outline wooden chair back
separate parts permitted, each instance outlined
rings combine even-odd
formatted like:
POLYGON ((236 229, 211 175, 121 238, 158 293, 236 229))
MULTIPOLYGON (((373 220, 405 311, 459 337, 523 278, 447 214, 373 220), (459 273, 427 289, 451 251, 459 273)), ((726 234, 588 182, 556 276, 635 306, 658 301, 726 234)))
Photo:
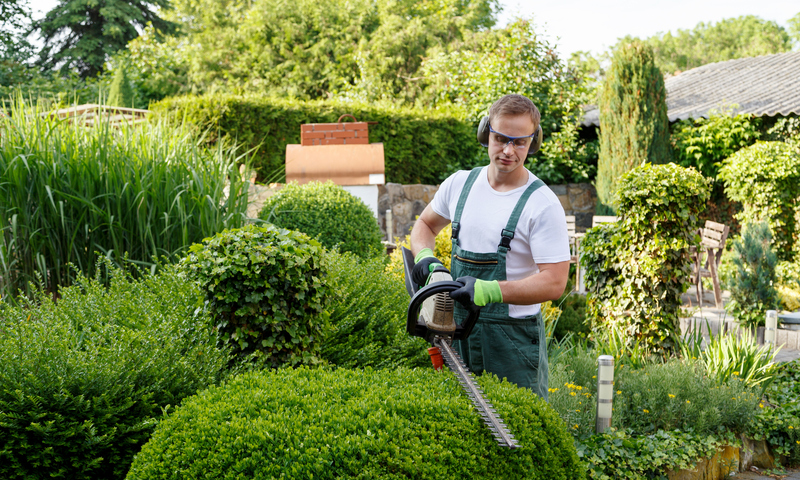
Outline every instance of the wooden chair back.
POLYGON ((715 267, 719 266, 729 232, 729 227, 723 224, 711 221, 706 221, 704 228, 700 229, 701 239, 701 246, 706 248, 706 250, 711 249, 704 263, 704 268, 709 269, 709 263, 712 257, 715 263, 715 267))
POLYGON ((618 221, 618 216, 610 216, 594 215, 592 219, 592 228, 600 224, 607 223, 613 223, 618 221))
POLYGON ((566 218, 567 228, 568 234, 571 239, 574 238, 576 231, 576 217, 573 215, 566 215, 565 218, 566 218))

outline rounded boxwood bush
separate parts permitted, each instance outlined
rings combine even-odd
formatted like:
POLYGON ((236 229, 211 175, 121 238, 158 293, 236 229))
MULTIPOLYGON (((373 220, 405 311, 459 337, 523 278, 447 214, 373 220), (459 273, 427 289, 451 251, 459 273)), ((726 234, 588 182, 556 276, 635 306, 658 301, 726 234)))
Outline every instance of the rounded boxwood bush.
POLYGON ((222 343, 231 345, 235 353, 242 357, 255 357, 259 362, 272 367, 316 362, 320 336, 327 321, 324 305, 329 289, 322 279, 327 275, 323 260, 324 250, 319 242, 300 232, 279 228, 272 225, 261 226, 249 225, 239 229, 227 230, 190 247, 190 253, 180 262, 190 277, 198 282, 205 295, 206 305, 213 318, 222 343))
POLYGON ((230 479, 236 478, 329 479, 455 479, 585 479, 585 465, 579 461, 572 439, 560 417, 539 396, 489 375, 480 376, 479 382, 522 446, 515 450, 498 447, 450 371, 440 372, 429 369, 370 370, 300 368, 251 372, 235 378, 225 386, 213 387, 188 400, 163 422, 133 462, 128 480, 199 478, 230 479))
POLYGON ((259 215, 261 219, 281 227, 301 231, 318 240, 327 248, 338 247, 341 251, 354 253, 362 257, 366 257, 382 251, 381 232, 373 213, 362 201, 334 183, 329 181, 325 183, 313 182, 302 185, 295 183, 288 184, 276 194, 267 199, 259 215))

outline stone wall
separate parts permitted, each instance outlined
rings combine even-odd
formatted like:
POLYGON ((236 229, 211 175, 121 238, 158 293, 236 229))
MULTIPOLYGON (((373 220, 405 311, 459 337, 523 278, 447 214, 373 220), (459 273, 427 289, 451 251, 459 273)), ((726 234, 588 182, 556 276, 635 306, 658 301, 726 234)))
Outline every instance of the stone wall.
MULTIPOLYGON (((439 186, 427 185, 404 185, 392 183, 379 186, 379 224, 384 235, 386 235, 386 210, 392 210, 393 230, 395 237, 403 237, 409 233, 417 217, 432 199, 439 186)), ((566 215, 576 215, 576 230, 581 233, 591 226, 597 198, 595 188, 590 184, 568 184, 550 186, 561 202, 566 215)))

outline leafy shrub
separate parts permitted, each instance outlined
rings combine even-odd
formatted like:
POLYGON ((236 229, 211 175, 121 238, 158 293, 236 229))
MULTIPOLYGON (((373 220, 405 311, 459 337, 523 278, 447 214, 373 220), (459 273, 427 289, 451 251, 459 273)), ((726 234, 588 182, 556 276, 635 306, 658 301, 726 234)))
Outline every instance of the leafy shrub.
POLYGON ((221 387, 214 387, 187 401, 163 422, 135 460, 127 479, 148 479, 208 477, 219 478, 343 478, 516 478, 585 479, 584 465, 578 461, 571 438, 555 412, 539 397, 490 375, 481 376, 478 381, 523 448, 513 450, 498 448, 453 375, 428 369, 362 370, 298 369, 248 373, 221 387))
POLYGON ((361 121, 377 121, 369 130, 370 142, 384 143, 387 182, 408 184, 418 183, 437 184, 443 180, 450 162, 473 158, 482 148, 475 138, 476 124, 464 120, 464 114, 450 106, 445 110, 418 109, 362 103, 327 101, 300 101, 255 96, 206 95, 167 98, 151 107, 156 113, 193 123, 199 131, 208 132, 206 139, 214 143, 222 136, 243 145, 245 149, 259 148, 252 160, 261 180, 280 181, 284 174, 286 144, 300 144, 300 125, 308 123, 333 123, 344 113, 352 114, 361 121))
POLYGON ((618 222, 599 226, 588 231, 582 242, 581 264, 586 267, 587 310, 594 329, 605 330, 614 325, 624 328, 631 343, 638 339, 648 351, 668 351, 674 347, 672 337, 677 328, 682 294, 690 284, 691 265, 689 249, 699 243, 699 216, 709 194, 707 180, 693 169, 687 169, 674 164, 656 165, 645 164, 624 175, 620 181, 616 202, 622 215, 618 222))
POLYGON ((800 360, 777 365, 776 380, 767 388, 766 397, 768 401, 759 404, 760 409, 750 433, 757 440, 766 439, 774 453, 785 457, 788 465, 800 465, 800 360))
POLYGON ((781 308, 785 310, 794 311, 800 310, 800 262, 796 261, 792 262, 778 262, 775 269, 777 284, 776 289, 779 295, 781 308))
POLYGON ((330 289, 323 281, 327 273, 323 263, 323 248, 317 241, 300 232, 281 229, 271 225, 261 226, 248 225, 239 229, 227 230, 190 247, 190 252, 181 262, 189 276, 198 283, 205 296, 206 305, 213 318, 222 343, 229 346, 240 357, 252 356, 269 366, 292 365, 316 361, 320 338, 327 320, 323 305, 330 289))
POLYGON ((426 350, 429 345, 421 338, 409 336, 406 331, 406 314, 410 298, 402 281, 386 272, 384 258, 362 259, 352 254, 329 252, 327 256, 328 273, 327 281, 332 294, 325 308, 330 312, 331 329, 322 338, 321 357, 338 366, 345 367, 357 367, 424 366, 431 364, 426 350))
POLYGON ((718 111, 709 111, 709 118, 690 119, 677 122, 673 125, 671 137, 673 156, 678 164, 685 167, 693 167, 706 177, 716 178, 722 161, 741 149, 753 144, 760 136, 761 119, 747 114, 733 115, 732 107, 718 111))
POLYGON ((775 250, 780 260, 792 260, 798 229, 795 213, 800 205, 797 200, 800 195, 800 153, 788 144, 780 142, 758 142, 751 146, 740 150, 724 161, 718 177, 725 181, 725 193, 731 199, 742 203, 744 210, 736 216, 742 224, 759 223, 762 219, 768 221, 774 237, 773 242, 775 250))
POLYGON ((138 281, 112 267, 108 288, 104 287, 98 278, 76 277, 76 285, 59 289, 57 302, 47 293, 39 291, 33 300, 19 307, 0 302, 0 478, 120 479, 125 476, 134 456, 170 407, 179 404, 183 398, 221 380, 229 353, 215 347, 215 337, 205 312, 196 308, 202 296, 197 288, 178 274, 175 268, 168 266, 157 275, 140 274, 138 281))
POLYGON ((684 469, 695 470, 698 459, 709 458, 718 452, 719 448, 736 443, 736 439, 729 435, 698 434, 691 432, 660 430, 651 435, 639 436, 623 430, 611 429, 601 435, 596 435, 577 441, 576 446, 580 458, 589 464, 588 478, 595 480, 646 480, 656 478, 668 478, 668 472, 684 469))
POLYGON ((280 227, 300 231, 316 239, 327 248, 337 247, 342 251, 355 253, 362 257, 373 255, 382 251, 381 232, 373 213, 362 201, 339 186, 329 181, 324 183, 312 182, 302 185, 293 182, 287 185, 276 194, 268 198, 259 214, 260 218, 280 227))
POLYGON ((617 48, 601 92, 599 104, 600 116, 600 148, 596 183, 598 198, 602 204, 612 205, 621 179, 625 173, 646 162, 659 164, 669 162, 671 155, 669 144, 669 121, 667 117, 666 92, 662 74, 655 64, 652 48, 638 40, 617 48))
POLYGON ((764 222, 759 224, 751 224, 745 227, 741 239, 737 239, 732 246, 734 254, 733 263, 736 269, 736 275, 728 282, 731 295, 729 306, 733 315, 742 325, 753 328, 764 324, 766 311, 772 309, 776 309, 778 305, 778 294, 775 287, 777 258, 771 247, 771 233, 768 224, 764 222))
POLYGON ((0 294, 10 298, 40 275, 47 289, 54 292, 59 285, 70 285, 74 275, 69 264, 92 277, 97 258, 107 257, 122 265, 124 257, 141 265, 152 265, 153 258, 165 256, 175 259, 184 254, 190 244, 223 229, 241 225, 247 207, 247 196, 235 166, 237 160, 233 152, 220 147, 213 152, 201 147, 187 128, 172 128, 161 122, 139 124, 134 128, 124 124, 115 129, 102 120, 87 128, 82 122, 57 121, 39 110, 17 102, 11 116, 0 116, 0 286, 0 294))

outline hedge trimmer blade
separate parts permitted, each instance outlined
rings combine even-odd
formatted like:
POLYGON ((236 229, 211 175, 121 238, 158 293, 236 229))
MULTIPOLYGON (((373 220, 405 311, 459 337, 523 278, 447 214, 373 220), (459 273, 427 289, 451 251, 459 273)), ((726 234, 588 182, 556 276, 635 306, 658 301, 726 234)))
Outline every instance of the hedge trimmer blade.
POLYGON ((465 365, 458 353, 453 350, 447 340, 441 337, 437 337, 434 342, 435 346, 439 348, 446 364, 455 375, 464 390, 480 414, 484 422, 497 442, 499 446, 510 448, 517 448, 521 447, 502 420, 497 414, 492 404, 487 401, 481 389, 474 381, 474 376, 465 365))

